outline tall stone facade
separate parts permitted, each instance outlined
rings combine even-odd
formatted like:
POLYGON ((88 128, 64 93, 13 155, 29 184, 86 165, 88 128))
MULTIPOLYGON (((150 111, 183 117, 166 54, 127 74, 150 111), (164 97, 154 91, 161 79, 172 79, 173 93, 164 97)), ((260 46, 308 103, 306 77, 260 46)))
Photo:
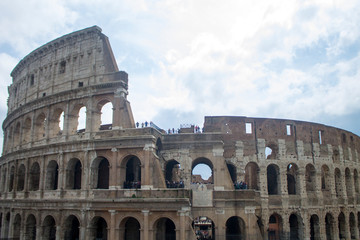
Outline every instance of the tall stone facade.
POLYGON ((119 71, 107 37, 95 26, 63 36, 38 48, 20 61, 11 74, 13 81, 9 88, 8 113, 3 125, 4 135, 3 154, 0 161, 0 238, 27 239, 63 239, 182 240, 195 239, 200 236, 218 240, 253 239, 359 239, 360 222, 359 165, 360 138, 348 131, 319 124, 292 120, 237 117, 206 117, 202 132, 191 129, 180 129, 179 133, 167 133, 153 124, 142 127, 136 127, 128 98, 128 76, 126 72, 119 71), (212 175, 206 184, 191 171, 199 164, 208 165, 212 175), (101 111, 105 104, 111 104, 113 109, 112 124, 101 124, 101 111), (82 130, 79 118, 82 112, 86 123, 82 130))

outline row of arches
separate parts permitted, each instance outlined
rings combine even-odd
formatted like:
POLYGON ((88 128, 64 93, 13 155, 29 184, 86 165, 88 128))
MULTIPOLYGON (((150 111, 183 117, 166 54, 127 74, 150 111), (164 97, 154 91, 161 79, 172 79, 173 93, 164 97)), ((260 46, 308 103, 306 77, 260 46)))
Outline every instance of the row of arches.
POLYGON ((113 106, 111 99, 105 98, 98 101, 94 110, 90 111, 87 111, 88 108, 85 103, 78 103, 73 105, 70 111, 66 112, 67 106, 60 106, 54 107, 47 112, 43 111, 39 111, 38 113, 25 115, 21 120, 14 121, 14 123, 8 127, 5 133, 4 150, 34 141, 39 141, 43 139, 57 137, 66 134, 71 135, 87 130, 95 131, 111 129, 113 118, 113 106), (87 119, 91 119, 91 127, 87 119))
MULTIPOLYGON (((71 158, 68 162, 64 173, 60 171, 58 162, 54 160, 49 161, 46 167, 44 178, 42 175, 39 162, 32 163, 28 172, 27 171, 24 163, 20 164, 17 169, 14 165, 10 167, 8 179, 7 177, 7 169, 3 166, 1 170, 1 183, 2 191, 6 191, 6 186, 8 186, 7 190, 8 192, 17 191, 24 191, 27 186, 27 191, 36 191, 40 189, 41 177, 45 179, 43 183, 45 190, 55 190, 59 189, 60 175, 63 173, 65 180, 63 188, 68 189, 82 189, 84 175, 83 168, 83 164, 81 160, 77 158, 71 158)), ((105 157, 99 156, 92 161, 90 172, 90 188, 95 189, 108 189, 110 180, 110 165, 109 160, 105 157)), ((121 170, 121 174, 124 183, 127 182, 137 182, 141 183, 141 160, 135 156, 131 155, 124 158, 121 170)))
MULTIPOLYGON (((328 240, 343 239, 357 239, 360 235, 360 212, 357 213, 357 217, 353 212, 350 212, 347 220, 344 213, 340 212, 337 217, 333 213, 327 212, 322 220, 317 214, 310 215, 308 225, 310 232, 310 239, 313 240, 324 239, 328 240), (325 229, 320 229, 323 227, 325 229)), ((279 213, 274 213, 269 217, 268 228, 268 240, 274 240, 287 239, 287 235, 291 239, 300 240, 305 238, 303 219, 298 213, 292 213, 288 220, 289 232, 284 231, 284 220, 279 213)))

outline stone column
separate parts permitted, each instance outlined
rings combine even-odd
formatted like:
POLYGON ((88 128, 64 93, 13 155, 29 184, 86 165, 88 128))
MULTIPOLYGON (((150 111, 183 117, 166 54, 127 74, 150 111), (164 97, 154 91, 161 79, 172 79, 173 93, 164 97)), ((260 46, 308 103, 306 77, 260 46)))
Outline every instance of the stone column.
POLYGON ((56 227, 56 239, 61 239, 61 235, 62 229, 61 224, 58 224, 56 227))
POLYGON ((110 166, 109 173, 109 189, 115 190, 119 187, 119 183, 117 182, 118 178, 117 163, 118 154, 118 150, 115 148, 113 148, 111 149, 112 153, 112 157, 111 161, 109 161, 110 166))
POLYGON ((144 220, 143 229, 141 229, 141 239, 144 240, 151 240, 152 238, 152 237, 151 235, 149 239, 149 210, 142 210, 142 212, 144 216, 144 220))
POLYGON ((119 239, 116 236, 116 211, 114 210, 109 210, 110 216, 111 214, 110 223, 110 232, 109 239, 119 239))

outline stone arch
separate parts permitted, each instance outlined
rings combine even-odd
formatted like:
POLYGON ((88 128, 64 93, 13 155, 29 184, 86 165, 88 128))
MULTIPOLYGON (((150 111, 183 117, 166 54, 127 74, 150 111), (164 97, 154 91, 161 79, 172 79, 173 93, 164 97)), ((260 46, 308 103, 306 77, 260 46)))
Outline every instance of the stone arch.
POLYGON ((59 168, 58 164, 55 160, 51 160, 48 164, 46 171, 46 176, 45 189, 48 190, 54 190, 58 189, 58 184, 59 168))
POLYGON ((321 239, 320 230, 320 223, 319 218, 316 214, 312 214, 310 218, 310 240, 319 240, 321 239))
POLYGON ((215 179, 214 178, 213 169, 213 165, 211 161, 211 160, 208 159, 203 157, 202 157, 195 159, 192 163, 191 182, 194 183, 198 182, 201 183, 208 183, 213 184, 215 179), (194 168, 198 166, 198 165, 202 166, 200 164, 206 165, 204 166, 209 169, 210 176, 208 179, 204 179, 200 176, 202 175, 197 175, 193 174, 194 170, 194 168))
POLYGON ((139 222, 136 218, 132 217, 127 217, 121 221, 120 226, 120 236, 122 236, 124 240, 140 240, 140 231, 141 227, 139 222))
POLYGON ((27 117, 24 122, 23 127, 23 132, 22 141, 23 143, 27 143, 31 141, 31 130, 32 122, 30 118, 28 117, 27 117))
POLYGON ((269 218, 268 240, 278 240, 282 239, 283 231, 283 221, 280 215, 276 213, 273 213, 269 218))
POLYGON ((357 232, 356 225, 356 219, 354 213, 350 212, 349 216, 349 220, 350 234, 350 238, 352 239, 356 239, 356 230, 357 232))
POLYGON ((40 166, 38 162, 34 162, 31 167, 30 170, 29 186, 29 190, 31 191, 35 191, 39 190, 40 178, 40 166))
POLYGON ((358 172, 355 168, 354 170, 354 184, 355 192, 358 193, 359 193, 359 177, 358 172))
POLYGON ((56 223, 54 218, 50 215, 49 215, 47 216, 46 216, 43 222, 42 228, 43 233, 42 234, 43 238, 49 240, 55 240, 56 238, 56 223))
POLYGON ((207 234, 209 239, 211 237, 212 240, 214 240, 216 239, 215 229, 215 225, 211 218, 204 216, 200 216, 193 219, 192 226, 194 231, 198 239, 202 239, 200 238, 207 234))
POLYGON ((91 166, 91 186, 92 188, 101 189, 109 189, 109 170, 110 166, 109 162, 106 157, 101 157, 101 156, 94 159, 91 166))
POLYGON ((77 132, 81 132, 85 131, 86 125, 86 106, 83 104, 82 103, 74 105, 68 117, 68 123, 69 133, 72 134, 76 134, 77 132))
POLYGON ((306 186, 306 190, 307 192, 311 192, 316 191, 316 172, 315 168, 313 164, 307 164, 306 167, 305 176, 306 186))
POLYGON ((46 127, 46 121, 47 123, 46 115, 43 113, 41 113, 37 115, 35 122, 35 127, 34 136, 37 141, 45 138, 45 137, 46 131, 45 133, 46 127))
POLYGON ((168 188, 172 188, 183 187, 183 186, 178 185, 183 182, 182 181, 180 173, 180 167, 181 167, 179 162, 175 160, 169 160, 171 161, 167 161, 165 167, 165 177, 166 185, 168 188), (179 184, 177 184, 178 182, 179 184))
POLYGON ((111 101, 107 99, 102 99, 97 105, 97 112, 100 114, 93 114, 93 117, 95 125, 98 126, 100 130, 108 130, 112 128, 113 122, 113 105, 111 101))
POLYGON ((82 164, 80 160, 76 158, 72 158, 68 163, 66 170, 66 188, 69 189, 81 189, 82 179, 82 164))
POLYGON ((226 240, 246 240, 246 225, 243 219, 237 216, 232 216, 234 217, 231 217, 227 220, 225 225, 226 227, 226 240))
POLYGON ((24 164, 21 164, 18 169, 17 174, 17 191, 23 191, 25 186, 25 177, 26 169, 24 164))
POLYGON ((9 182, 8 191, 10 192, 14 190, 15 174, 15 166, 11 166, 9 176, 9 182))
POLYGON ((20 132, 20 123, 18 122, 15 127, 13 137, 14 135, 14 146, 16 146, 20 145, 20 135, 21 137, 20 132))
POLYGON ((7 172, 7 168, 5 167, 3 168, 2 169, 2 175, 1 173, 2 177, 1 180, 1 184, 0 186, 2 191, 5 191, 6 189, 5 185, 6 187, 7 172))
POLYGON ((287 180, 288 194, 291 195, 299 194, 300 193, 299 174, 299 170, 296 164, 292 163, 290 163, 287 167, 287 180))
POLYGON ((231 179, 233 183, 237 182, 237 170, 235 165, 231 163, 226 163, 228 171, 230 175, 231 179))
POLYGON ((280 194, 280 178, 279 174, 280 174, 279 168, 278 166, 274 164, 270 164, 267 168, 267 184, 268 194, 271 195, 276 195, 280 194))
POLYGON ((335 232, 334 233, 335 227, 335 222, 333 217, 331 213, 327 213, 325 217, 325 226, 326 236, 326 240, 333 240, 335 232))
POLYGON ((176 233, 175 229, 176 229, 174 222, 170 219, 165 217, 161 217, 163 218, 160 218, 155 221, 153 229, 154 229, 154 238, 152 239, 161 240, 176 240, 176 233))
POLYGON ((56 108, 52 113, 50 117, 49 118, 49 136, 51 137, 55 137, 62 134, 62 133, 64 126, 64 110, 61 108, 56 108), (62 123, 62 125, 59 124, 62 123))
POLYGON ((345 181, 347 197, 352 197, 353 193, 352 179, 350 170, 351 169, 347 168, 345 170, 345 181))
POLYGON ((324 191, 330 191, 331 182, 330 181, 330 171, 328 166, 327 165, 323 165, 321 169, 321 190, 324 191))
POLYGON ((335 188, 336 196, 338 197, 342 197, 343 195, 342 190, 343 192, 342 187, 342 179, 341 172, 339 168, 336 168, 334 172, 335 180, 335 188))
POLYGON ((141 169, 142 165, 140 160, 137 156, 133 155, 129 155, 123 159, 121 166, 121 171, 120 176, 124 176, 122 177, 124 184, 124 188, 140 188, 141 186, 141 169))
POLYGON ((247 185, 247 188, 250 189, 259 190, 260 183, 259 176, 260 169, 256 162, 250 162, 246 165, 245 170, 245 181, 247 185))
POLYGON ((36 221, 37 223, 35 216, 33 214, 29 214, 27 217, 27 218, 25 226, 25 239, 30 240, 36 240, 36 234, 37 236, 36 227, 36 221))
POLYGON ((339 235, 339 239, 346 239, 346 231, 347 233, 346 227, 346 223, 345 216, 343 212, 340 212, 340 213, 338 217, 338 227, 339 235))
POLYGON ((77 217, 73 215, 69 215, 64 222, 63 233, 64 231, 64 240, 78 240, 80 235, 80 230, 79 232, 80 227, 80 223, 77 217))
POLYGON ((4 239, 11 237, 9 236, 10 224, 10 212, 7 212, 5 216, 4 223, 4 235, 2 235, 6 238, 4 239))
POLYGON ((101 217, 97 216, 91 220, 89 227, 90 231, 89 232, 89 238, 92 239, 107 240, 108 238, 108 225, 105 219, 101 217))
POLYGON ((21 225, 21 218, 20 214, 16 214, 15 218, 14 218, 12 226, 13 226, 13 239, 20 239, 21 225))
POLYGON ((303 226, 301 217, 297 214, 293 214, 295 213, 291 214, 289 218, 290 234, 290 239, 296 240, 300 240, 303 239, 303 226))

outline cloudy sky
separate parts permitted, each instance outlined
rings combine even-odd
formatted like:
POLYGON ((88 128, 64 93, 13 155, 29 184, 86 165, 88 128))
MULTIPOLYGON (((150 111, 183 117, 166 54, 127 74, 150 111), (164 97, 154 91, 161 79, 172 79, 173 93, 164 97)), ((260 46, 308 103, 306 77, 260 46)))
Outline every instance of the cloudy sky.
POLYGON ((204 115, 231 115, 259 117, 284 118, 317 122, 345 129, 360 136, 360 83, 360 0, 338 1, 296 1, 286 0, 282 1, 198 0, 66 0, 13 0, 0 2, 0 85, 0 121, 6 117, 7 86, 11 83, 10 73, 17 63, 34 49, 62 35, 97 24, 109 38, 120 69, 129 72, 129 96, 135 121, 152 121, 162 128, 178 128, 180 124, 196 124, 202 127, 204 115))

